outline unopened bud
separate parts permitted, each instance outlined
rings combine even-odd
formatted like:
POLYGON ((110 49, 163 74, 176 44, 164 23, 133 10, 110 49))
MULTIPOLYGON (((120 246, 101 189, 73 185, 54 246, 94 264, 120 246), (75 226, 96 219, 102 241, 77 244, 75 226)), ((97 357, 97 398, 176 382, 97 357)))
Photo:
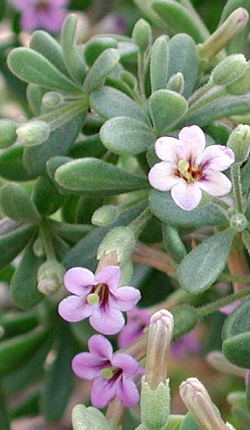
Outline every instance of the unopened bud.
POLYGON ((33 250, 34 254, 38 257, 45 255, 45 249, 44 242, 41 237, 38 236, 34 242, 33 245, 33 250))
POLYGON ((229 137, 227 144, 227 148, 228 147, 233 150, 233 151, 235 155, 235 161, 241 163, 242 163, 248 159, 250 148, 250 126, 248 125, 239 124, 232 132, 229 137))
POLYGON ((167 89, 173 91, 177 92, 181 94, 183 92, 184 86, 184 78, 182 73, 178 72, 174 74, 173 74, 168 81, 167 85, 167 89))
POLYGON ((20 142, 28 146, 39 145, 46 141, 49 136, 50 132, 49 126, 45 121, 35 120, 30 122, 29 122, 22 125, 17 128, 16 133, 20 142))
POLYGON ((50 295, 56 292, 60 288, 63 283, 63 276, 65 272, 65 267, 55 260, 49 259, 41 265, 38 270, 37 277, 38 285, 37 287, 40 292, 45 295, 50 295))
POLYGON ((114 205, 106 205, 97 209, 93 214, 91 220, 92 224, 93 224, 97 226, 105 226, 110 224, 114 222, 117 218, 119 214, 119 212, 118 208, 114 205))
POLYGON ((230 219, 230 226, 237 232, 242 232, 247 227, 248 223, 248 221, 244 214, 240 213, 235 213, 230 219))
POLYGON ((122 226, 116 227, 109 231, 101 243, 98 249, 97 254, 97 258, 100 259, 103 254, 110 254, 115 252, 117 256, 118 263, 122 263, 129 259, 134 249, 136 241, 135 236, 131 228, 122 226))
POLYGON ((245 72, 247 68, 247 62, 245 56, 242 54, 235 54, 227 57, 216 66, 212 72, 210 80, 216 85, 223 85, 225 86, 231 84, 239 79, 245 72))
POLYGON ((225 423, 222 419, 218 409, 214 404, 211 399, 207 391, 201 382, 196 378, 189 378, 185 381, 181 383, 179 391, 181 398, 201 429, 206 430, 229 430, 225 423))
POLYGON ((42 98, 42 106, 44 111, 47 112, 52 110, 58 107, 62 104, 64 99, 62 95, 59 93, 55 91, 51 91, 46 93, 45 93, 42 98))
POLYGON ((17 137, 16 130, 17 126, 15 121, 8 119, 1 119, 0 122, 0 148, 6 148, 10 146, 16 141, 17 137))
POLYGON ((151 27, 149 23, 143 19, 139 19, 136 23, 133 29, 132 38, 134 42, 137 46, 139 46, 141 52, 143 53, 151 46, 152 42, 152 31, 151 27))
POLYGON ((250 90, 250 65, 248 61, 248 66, 243 74, 237 80, 230 84, 226 86, 226 90, 229 94, 234 95, 243 95, 249 92, 250 90))
POLYGON ((198 50, 200 58, 208 60, 212 58, 225 47, 227 43, 233 39, 247 24, 249 15, 246 9, 240 7, 235 9, 221 25, 206 41, 198 45, 198 50))
POLYGON ((172 314, 168 311, 163 309, 152 315, 150 320, 146 360, 145 376, 142 377, 141 386, 141 421, 145 426, 145 428, 159 430, 163 428, 166 424, 169 416, 170 408, 170 400, 169 379, 167 379, 167 358, 172 336, 174 321, 172 314))

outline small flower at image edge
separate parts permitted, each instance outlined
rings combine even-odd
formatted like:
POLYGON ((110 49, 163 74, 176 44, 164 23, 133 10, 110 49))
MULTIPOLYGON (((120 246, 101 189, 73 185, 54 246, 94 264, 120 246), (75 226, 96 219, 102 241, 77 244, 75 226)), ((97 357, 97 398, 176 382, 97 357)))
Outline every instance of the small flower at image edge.
POLYGON ((179 139, 168 136, 163 136, 156 140, 155 145, 155 152, 162 162, 155 164, 151 169, 148 176, 149 181, 153 188, 162 191, 171 191, 171 195, 176 204, 183 209, 188 211, 197 207, 201 200, 203 191, 212 196, 217 197, 223 196, 229 193, 231 189, 231 181, 221 172, 229 167, 235 160, 234 152, 231 149, 221 145, 212 145, 205 147, 205 136, 200 127, 195 125, 188 127, 184 127, 179 133, 179 139))
POLYGON ((66 16, 66 12, 64 8, 69 4, 69 0, 11 0, 13 7, 21 13, 21 26, 24 31, 32 32, 34 30, 42 28, 50 32, 55 33, 59 33, 64 19, 66 16))
POLYGON ((141 295, 138 289, 128 286, 118 287, 121 274, 121 269, 117 266, 107 266, 95 274, 85 268, 78 267, 70 269, 66 272, 64 279, 64 283, 67 290, 74 294, 62 300, 59 304, 58 311, 60 316, 67 321, 72 322, 78 322, 89 317, 89 321, 94 329, 103 334, 110 335, 118 333, 124 325, 125 321, 122 312, 126 312, 132 309, 140 299, 141 295))
POLYGON ((127 345, 132 342, 136 339, 142 334, 144 329, 149 325, 151 316, 150 312, 145 309, 135 307, 127 313, 127 322, 120 332, 118 338, 118 344, 119 348, 125 347, 127 345))
POLYGON ((93 405, 98 408, 103 408, 107 406, 109 402, 116 397, 127 407, 135 407, 139 400, 139 395, 138 390, 132 378, 137 372, 142 373, 142 369, 134 358, 124 353, 117 353, 113 354, 113 349, 111 344, 103 335, 93 335, 88 342, 88 347, 90 352, 85 352, 77 354, 72 361, 72 368, 75 374, 80 378, 93 381, 91 392, 91 401, 93 405))

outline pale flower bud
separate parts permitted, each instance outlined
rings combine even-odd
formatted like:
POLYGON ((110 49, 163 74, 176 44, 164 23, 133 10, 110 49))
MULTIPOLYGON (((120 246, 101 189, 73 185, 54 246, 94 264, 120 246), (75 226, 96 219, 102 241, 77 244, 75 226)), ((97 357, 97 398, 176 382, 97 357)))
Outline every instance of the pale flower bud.
POLYGON ((186 381, 182 382, 179 389, 180 395, 187 408, 192 415, 195 420, 202 430, 228 430, 228 427, 222 419, 218 409, 214 404, 211 399, 207 391, 201 382, 196 378, 188 378, 186 381))
POLYGON ((97 254, 97 258, 100 259, 103 254, 110 254, 116 251, 117 259, 118 263, 123 263, 129 258, 133 251, 135 246, 136 240, 133 230, 129 227, 121 226, 120 227, 116 227, 110 230, 104 238, 101 243, 98 249, 97 254))
POLYGON ((16 131, 16 133, 20 142, 28 146, 39 145, 46 141, 49 136, 50 132, 49 125, 44 121, 38 120, 34 120, 19 126, 16 131))
POLYGON ((235 155, 235 161, 238 162, 242 163, 247 160, 249 155, 250 149, 250 126, 245 124, 239 124, 231 133, 228 140, 227 145, 228 148, 232 149, 235 155))
POLYGON ((216 66, 212 72, 210 80, 216 85, 228 85, 236 81, 243 75, 247 68, 247 62, 245 56, 242 54, 235 54, 227 57, 216 66))
POLYGON ((110 224, 114 222, 117 218, 119 214, 119 211, 115 205, 104 205, 96 210, 93 214, 91 219, 91 223, 97 226, 105 226, 110 224))
POLYGON ((65 268, 57 261, 52 259, 49 259, 41 265, 38 270, 37 277, 38 284, 37 287, 40 292, 45 295, 50 295, 56 292, 60 288, 63 283, 63 276, 65 272, 65 268))

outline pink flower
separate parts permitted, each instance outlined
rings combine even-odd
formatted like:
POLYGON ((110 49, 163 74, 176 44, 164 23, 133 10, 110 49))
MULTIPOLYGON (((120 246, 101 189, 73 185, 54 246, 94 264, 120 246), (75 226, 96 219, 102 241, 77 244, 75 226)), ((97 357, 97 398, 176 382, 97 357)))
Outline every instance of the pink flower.
POLYGON ((149 326, 150 320, 150 314, 147 310, 136 307, 127 313, 127 323, 122 329, 119 334, 118 339, 118 345, 120 348, 127 345, 136 339, 142 334, 145 327, 149 326))
POLYGON ((89 321, 93 328, 101 333, 111 335, 119 332, 123 326, 125 322, 122 312, 130 310, 137 304, 141 296, 139 291, 135 288, 127 286, 122 287, 118 287, 121 274, 119 266, 107 266, 94 275, 89 269, 79 267, 73 268, 67 271, 64 278, 65 286, 73 295, 62 300, 59 304, 58 311, 61 317, 67 321, 72 322, 77 322, 89 317, 89 321))
POLYGON ((62 23, 66 15, 64 8, 69 2, 69 0, 12 0, 13 5, 21 14, 21 24, 22 28, 26 31, 31 32, 37 29, 42 28, 50 32, 55 33, 59 33, 61 28, 62 23))
POLYGON ((91 391, 91 401, 94 406, 98 408, 104 408, 107 404, 117 396, 126 407, 133 407, 138 403, 139 397, 137 387, 131 378, 138 372, 142 371, 137 361, 129 355, 122 353, 113 354, 112 344, 102 335, 93 335, 88 342, 89 352, 78 353, 72 360, 72 367, 75 374, 81 378, 89 380, 94 379, 91 391))
POLYGON ((179 132, 179 139, 168 136, 161 137, 155 141, 155 152, 162 162, 155 164, 151 169, 148 176, 150 184, 155 188, 161 191, 171 191, 172 198, 178 206, 185 210, 192 210, 199 204, 202 196, 202 191, 204 191, 212 196, 225 196, 231 189, 231 182, 221 171, 227 169, 235 160, 234 154, 232 150, 221 145, 211 145, 205 148, 205 136, 203 132, 197 125, 185 127, 179 132))
POLYGON ((236 300, 236 301, 230 304, 224 306, 219 309, 221 313, 223 313, 227 315, 231 314, 240 304, 241 302, 240 300, 236 300))

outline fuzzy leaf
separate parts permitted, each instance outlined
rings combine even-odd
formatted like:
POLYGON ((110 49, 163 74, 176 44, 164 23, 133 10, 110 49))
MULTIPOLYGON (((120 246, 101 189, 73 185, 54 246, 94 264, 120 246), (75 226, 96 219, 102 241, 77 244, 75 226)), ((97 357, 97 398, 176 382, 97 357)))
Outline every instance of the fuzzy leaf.
POLYGON ((86 93, 90 93, 97 88, 112 71, 116 67, 119 62, 120 57, 118 52, 116 49, 110 48, 101 53, 100 55, 94 63, 86 77, 83 86, 83 88, 86 93))
POLYGON ((1 187, 0 192, 0 206, 2 211, 7 217, 11 218, 16 221, 29 224, 36 224, 40 222, 41 218, 39 214, 29 196, 27 192, 21 185, 14 183, 6 183, 1 187))
POLYGON ((24 167, 22 159, 23 157, 24 145, 20 145, 14 146, 7 149, 0 154, 0 175, 1 177, 10 181, 28 181, 34 179, 36 175, 28 173, 24 167))
POLYGON ((169 56, 168 43, 168 36, 162 35, 156 39, 151 49, 150 66, 150 75, 151 87, 152 93, 160 89, 166 89, 167 85, 168 73, 169 56))
MULTIPOLYGON (((23 249, 29 240, 34 230, 34 226, 21 226, 17 224, 14 229, 6 233, 2 233, 0 236, 0 253, 1 257, 0 262, 0 270, 6 266, 13 261, 13 260, 23 249)), ((3 226, 3 222, 13 222, 5 219, 1 221, 1 227, 3 226)))
POLYGON ((149 146, 153 144, 155 137, 153 133, 149 127, 141 122, 137 120, 123 116, 119 117, 112 118, 105 122, 100 131, 100 137, 103 144, 107 149, 117 154, 129 154, 131 155, 138 154, 148 149, 149 146))
POLYGON ((198 294, 209 288, 216 280, 225 267, 231 245, 235 232, 230 228, 229 228, 205 240, 199 245, 194 248, 181 262, 178 268, 177 275, 181 287, 187 291, 194 294, 198 294))

